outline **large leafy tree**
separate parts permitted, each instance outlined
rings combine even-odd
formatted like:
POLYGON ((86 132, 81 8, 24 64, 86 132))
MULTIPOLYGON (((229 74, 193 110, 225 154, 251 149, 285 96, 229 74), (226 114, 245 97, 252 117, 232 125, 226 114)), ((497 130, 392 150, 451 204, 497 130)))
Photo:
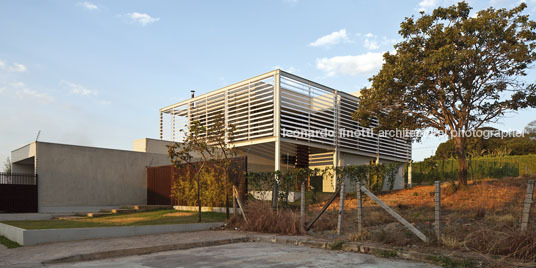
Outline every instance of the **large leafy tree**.
POLYGON ((536 23, 522 13, 527 6, 523 3, 511 10, 491 8, 477 12, 476 16, 470 16, 471 8, 465 1, 446 8, 439 7, 430 14, 421 13, 420 18, 408 17, 401 23, 399 33, 402 37, 402 41, 395 45, 396 52, 384 54, 384 63, 379 73, 371 78, 372 86, 361 91, 361 99, 359 109, 354 115, 363 124, 368 124, 372 117, 377 117, 382 128, 435 129, 442 131, 453 139, 459 166, 459 181, 463 184, 467 184, 467 163, 466 159, 467 137, 458 133, 478 129, 496 121, 506 113, 523 108, 536 106, 536 85, 523 82, 521 78, 526 75, 526 71, 536 58, 535 48, 536 32, 536 23))

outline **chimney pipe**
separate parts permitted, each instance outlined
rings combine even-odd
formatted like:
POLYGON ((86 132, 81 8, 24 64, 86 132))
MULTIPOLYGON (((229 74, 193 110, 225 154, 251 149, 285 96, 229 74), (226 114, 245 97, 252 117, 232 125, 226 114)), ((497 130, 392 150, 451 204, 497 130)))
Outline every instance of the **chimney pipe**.
POLYGON ((191 98, 194 98, 195 94, 195 90, 191 90, 191 98))

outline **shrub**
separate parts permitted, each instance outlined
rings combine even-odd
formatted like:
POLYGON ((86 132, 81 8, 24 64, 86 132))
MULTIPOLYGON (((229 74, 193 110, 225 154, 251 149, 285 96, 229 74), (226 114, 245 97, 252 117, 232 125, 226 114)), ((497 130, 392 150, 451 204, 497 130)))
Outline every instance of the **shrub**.
POLYGON ((248 231, 283 234, 288 235, 301 235, 306 233, 304 228, 301 226, 299 213, 296 213, 290 209, 287 208, 276 211, 273 210, 269 203, 260 201, 250 200, 246 206, 245 210, 248 221, 248 224, 241 220, 234 219, 233 225, 238 226, 242 229, 248 231))

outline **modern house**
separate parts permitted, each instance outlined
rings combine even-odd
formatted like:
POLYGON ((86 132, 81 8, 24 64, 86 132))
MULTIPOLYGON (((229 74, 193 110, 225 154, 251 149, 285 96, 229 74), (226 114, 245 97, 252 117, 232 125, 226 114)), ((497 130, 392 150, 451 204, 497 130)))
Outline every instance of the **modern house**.
MULTIPOLYGON (((183 141, 181 130, 196 120, 207 127, 213 123, 219 113, 223 116, 226 125, 233 124, 235 128, 233 143, 247 158, 247 171, 284 171, 295 168, 322 168, 328 166, 363 165, 372 161, 404 163, 411 159, 411 143, 404 139, 381 137, 370 132, 352 119, 351 114, 358 108, 359 98, 354 94, 345 93, 280 70, 275 70, 243 81, 160 109, 160 139, 143 139, 135 141, 132 151, 41 142, 34 142, 12 151, 13 172, 30 174, 30 177, 12 176, 6 179, 0 176, 0 203, 10 205, 20 205, 28 211, 52 212, 94 211, 103 208, 113 208, 123 205, 147 204, 148 189, 148 168, 170 165, 166 144, 183 141)), ((326 176, 319 179, 325 192, 335 191, 336 180, 326 176)), ((401 166, 393 188, 399 189, 404 187, 403 170, 401 166)))
MULTIPOLYGON (((350 115, 358 108, 359 102, 358 93, 351 94, 328 87, 281 70, 275 70, 229 86, 200 95, 160 109, 160 140, 181 141, 183 137, 180 130, 188 127, 195 120, 208 127, 215 121, 218 113, 223 114, 226 125, 231 124, 235 125, 233 144, 247 155, 248 163, 248 171, 262 171, 285 170, 297 167, 322 168, 328 166, 361 165, 372 161, 405 163, 411 159, 411 141, 399 138, 381 137, 358 124, 350 115)), ((323 191, 332 192, 336 184, 335 180, 324 178, 323 191)), ((401 167, 394 186, 395 189, 404 188, 403 171, 401 167)))

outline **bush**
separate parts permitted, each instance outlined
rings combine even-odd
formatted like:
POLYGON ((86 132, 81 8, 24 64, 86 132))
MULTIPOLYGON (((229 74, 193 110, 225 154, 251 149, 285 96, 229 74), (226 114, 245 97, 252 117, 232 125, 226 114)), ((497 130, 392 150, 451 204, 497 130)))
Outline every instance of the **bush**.
POLYGON ((274 211, 271 207, 269 203, 260 201, 250 200, 246 206, 245 210, 248 221, 247 225, 241 218, 233 217, 232 225, 239 227, 244 230, 249 231, 281 234, 290 235, 301 235, 306 233, 304 228, 301 226, 299 213, 296 213, 290 209, 279 209, 278 211, 274 211))
MULTIPOLYGON (((499 158, 485 157, 469 160, 468 158, 468 175, 469 179, 477 180, 487 178, 494 178, 517 177, 526 173, 521 172, 521 166, 527 166, 528 173, 532 172, 536 173, 536 155, 531 156, 509 156, 499 158), (526 161, 526 165, 517 160, 523 159, 525 157, 533 162, 526 161)), ((457 159, 448 159, 444 160, 427 160, 420 162, 412 163, 412 183, 416 184, 429 183, 436 181, 454 181, 458 179, 458 164, 457 159)), ((405 177, 407 182, 407 165, 406 167, 405 177)))

